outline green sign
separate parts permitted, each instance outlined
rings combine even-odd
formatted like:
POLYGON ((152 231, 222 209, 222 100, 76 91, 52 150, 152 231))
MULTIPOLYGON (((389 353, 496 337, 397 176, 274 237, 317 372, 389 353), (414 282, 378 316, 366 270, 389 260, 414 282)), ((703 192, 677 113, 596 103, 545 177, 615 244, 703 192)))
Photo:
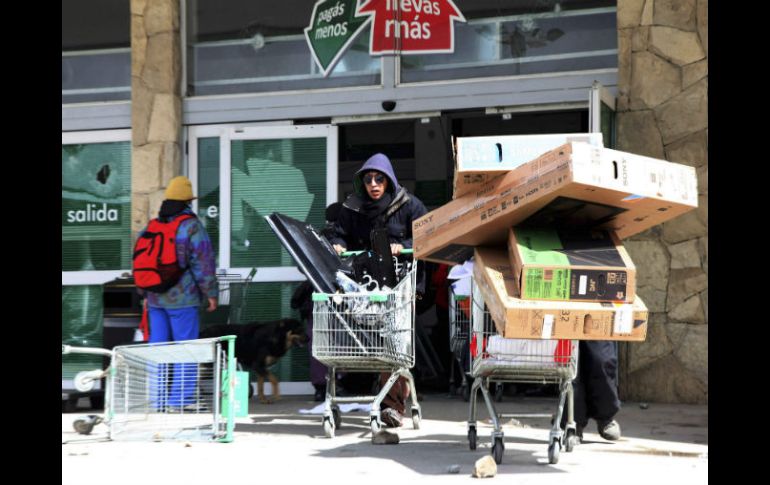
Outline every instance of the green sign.
POLYGON ((371 19, 367 16, 355 17, 356 0, 320 0, 315 3, 311 18, 310 25, 304 30, 306 39, 314 59, 325 78, 342 56, 349 45, 371 19))

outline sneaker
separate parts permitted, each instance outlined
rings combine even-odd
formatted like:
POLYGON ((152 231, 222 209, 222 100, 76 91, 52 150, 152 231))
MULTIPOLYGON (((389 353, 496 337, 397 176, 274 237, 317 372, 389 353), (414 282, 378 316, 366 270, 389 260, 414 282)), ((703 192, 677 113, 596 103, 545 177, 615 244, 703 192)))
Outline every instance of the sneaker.
POLYGON ((403 418, 399 412, 392 408, 386 408, 381 411, 380 418, 383 423, 386 427, 394 428, 401 427, 403 418))
POLYGON ((619 424, 614 420, 609 421, 597 423, 598 431, 601 437, 605 439, 610 441, 614 441, 618 440, 621 436, 621 432, 619 424))

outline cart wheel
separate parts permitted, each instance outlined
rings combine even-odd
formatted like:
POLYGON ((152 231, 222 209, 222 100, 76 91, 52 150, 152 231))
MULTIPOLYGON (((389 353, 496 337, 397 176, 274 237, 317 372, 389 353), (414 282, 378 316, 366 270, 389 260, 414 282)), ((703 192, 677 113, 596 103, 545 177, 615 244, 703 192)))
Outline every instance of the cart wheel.
POLYGON ((496 402, 501 402, 503 397, 504 385, 501 383, 497 383, 495 389, 494 398, 496 402))
POLYGON ((572 452, 577 443, 577 439, 575 431, 570 429, 567 432, 565 440, 565 452, 572 452))
POLYGON ((335 434, 335 430, 334 425, 328 417, 324 417, 323 424, 324 433, 327 438, 333 438, 335 434))
POLYGON ((494 443, 492 449, 492 454, 496 463, 497 464, 501 464, 503 456, 504 450, 504 444, 502 438, 495 438, 494 443))
POLYGON ((548 448, 548 458, 550 464, 557 464, 559 459, 560 448, 560 444, 558 439, 554 439, 551 443, 548 448))
POLYGON ((341 427, 341 413, 338 407, 337 408, 336 406, 332 408, 332 412, 333 422, 335 428, 338 429, 341 427))
POLYGON ((477 434, 476 427, 474 426, 470 426, 468 430, 468 436, 469 446, 470 450, 475 450, 477 446, 477 434))
POLYGON ((372 416, 370 419, 370 427, 373 434, 373 435, 379 432, 381 428, 381 425, 376 417, 372 416))
POLYGON ((420 413, 418 410, 414 409, 412 412, 413 429, 418 430, 420 429, 421 419, 420 413))
POLYGON ((85 419, 79 419, 74 421, 73 426, 74 430, 79 434, 86 435, 90 434, 93 429, 94 424, 91 420, 85 419))

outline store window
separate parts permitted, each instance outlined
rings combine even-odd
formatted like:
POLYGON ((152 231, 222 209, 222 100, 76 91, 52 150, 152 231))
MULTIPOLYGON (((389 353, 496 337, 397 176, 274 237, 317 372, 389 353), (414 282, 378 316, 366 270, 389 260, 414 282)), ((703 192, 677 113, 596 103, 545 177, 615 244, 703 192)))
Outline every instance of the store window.
POLYGON ((62 4, 62 104, 99 101, 130 100, 131 79, 130 26, 130 0, 68 0, 62 4))
MULTIPOLYGON (((61 242, 62 286, 61 326, 63 344, 85 347, 102 347, 103 297, 102 284, 130 270, 132 253, 130 227, 131 193, 131 153, 130 130, 103 131, 62 133, 62 238, 61 242)), ((72 388, 71 381, 77 372, 102 367, 102 357, 78 354, 62 355, 62 374, 63 388, 72 388)))
POLYGON ((404 55, 400 57, 402 83, 498 76, 508 76, 617 67, 617 54, 616 1, 587 0, 497 0, 480 2, 475 0, 453 0, 468 22, 455 22, 455 50, 452 54, 404 55))
POLYGON ((369 27, 358 35, 328 76, 324 77, 313 59, 303 32, 311 20, 314 2, 305 0, 238 0, 223 2, 216 0, 186 0, 187 64, 187 96, 202 95, 375 85, 380 83, 380 59, 369 56, 369 27))
POLYGON ((232 195, 231 216, 231 265, 235 267, 254 266, 260 267, 283 266, 294 266, 293 260, 283 247, 263 217, 276 211, 318 227, 323 227, 326 202, 326 138, 305 138, 301 139, 237 140, 231 141, 231 191, 232 195))
MULTIPOLYGON (((74 286, 62 286, 61 320, 62 328, 62 344, 83 347, 102 347, 103 298, 101 285, 76 285, 74 286)), ((62 381, 71 381, 79 371, 102 368, 102 357, 83 354, 68 354, 62 356, 62 381)))
POLYGON ((129 140, 92 143, 62 143, 62 214, 61 218, 62 238, 62 271, 96 271, 129 269, 131 264, 130 212, 131 208, 131 146, 129 140))

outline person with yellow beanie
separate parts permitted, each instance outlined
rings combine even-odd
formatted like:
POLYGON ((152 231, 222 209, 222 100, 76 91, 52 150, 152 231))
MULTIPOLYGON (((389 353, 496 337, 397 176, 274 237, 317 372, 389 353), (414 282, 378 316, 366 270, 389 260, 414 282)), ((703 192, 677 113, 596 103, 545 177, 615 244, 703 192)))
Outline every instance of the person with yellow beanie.
MULTIPOLYGON (((199 309, 205 301, 208 312, 213 312, 217 307, 218 285, 216 277, 216 264, 212 243, 203 225, 192 210, 190 203, 194 198, 191 181, 186 176, 177 176, 169 181, 157 220, 162 224, 178 224, 174 241, 178 266, 183 272, 178 281, 164 292, 145 290, 150 330, 149 343, 168 342, 197 339, 199 335, 199 309)), ((193 368, 181 368, 186 364, 175 364, 170 389, 156 389, 153 400, 156 407, 171 412, 179 411, 193 404, 197 371, 193 368)), ((139 237, 146 232, 146 227, 139 237)))

